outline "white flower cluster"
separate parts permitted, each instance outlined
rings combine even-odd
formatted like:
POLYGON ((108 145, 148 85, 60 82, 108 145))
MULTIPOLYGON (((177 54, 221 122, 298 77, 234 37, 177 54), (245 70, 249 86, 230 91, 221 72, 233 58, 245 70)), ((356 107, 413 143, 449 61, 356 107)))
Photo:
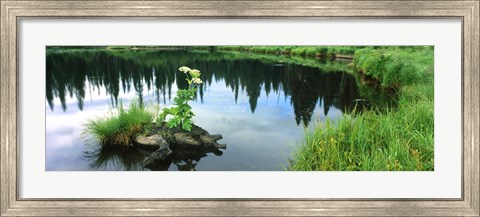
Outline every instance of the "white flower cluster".
POLYGON ((200 73, 201 74, 199 70, 195 69, 193 69, 189 71, 189 74, 194 78, 200 77, 200 73))
POLYGON ((201 74, 199 70, 195 69, 192 69, 186 66, 183 66, 179 68, 179 71, 184 72, 186 75, 187 73, 193 78, 190 80, 187 75, 187 80, 189 84, 193 83, 198 85, 203 83, 203 81, 199 78, 201 74))
POLYGON ((183 66, 179 68, 179 71, 181 71, 185 73, 187 73, 192 70, 190 68, 186 66, 183 66))
POLYGON ((201 84, 204 82, 199 78, 193 78, 192 81, 194 84, 201 84))

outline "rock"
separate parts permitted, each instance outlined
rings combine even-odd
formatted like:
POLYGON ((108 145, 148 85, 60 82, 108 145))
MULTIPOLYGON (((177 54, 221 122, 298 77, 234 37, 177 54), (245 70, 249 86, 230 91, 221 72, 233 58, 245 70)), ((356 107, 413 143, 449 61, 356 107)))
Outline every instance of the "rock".
POLYGON ((203 144, 208 144, 214 147, 214 148, 225 149, 226 149, 226 145, 224 144, 220 144, 216 142, 224 137, 220 136, 222 135, 215 134, 213 135, 201 136, 200 138, 203 144))
POLYGON ((157 149, 163 145, 165 144, 169 145, 168 144, 165 139, 161 136, 157 134, 152 135, 147 137, 142 135, 136 137, 135 140, 135 145, 138 147, 146 149, 157 149))
POLYGON ((172 164, 177 167, 178 171, 195 171, 197 163, 204 157, 208 157, 207 153, 212 153, 219 157, 224 153, 217 148, 213 148, 209 149, 174 149, 172 154, 168 156, 165 160, 158 159, 156 160, 151 159, 151 160, 145 162, 145 167, 151 170, 156 171, 165 171, 169 169, 172 164))
POLYGON ((140 135, 135 138, 135 142, 137 147, 147 149, 156 149, 149 157, 149 158, 144 161, 145 166, 158 165, 160 161, 165 161, 167 157, 173 153, 171 149, 170 150, 169 145, 165 139, 161 136, 157 134, 153 134, 155 135, 148 136, 148 137, 140 135))
POLYGON ((226 144, 217 144, 219 143, 215 144, 215 147, 219 149, 226 149, 226 144))
POLYGON ((181 130, 166 130, 172 135, 166 137, 167 142, 170 144, 172 148, 183 148, 204 149, 217 148, 226 149, 226 144, 219 144, 217 141, 223 138, 221 135, 214 134, 212 135, 205 130, 193 124, 192 131, 188 132, 181 130))
POLYGON ((175 143, 176 147, 184 147, 195 146, 192 148, 198 148, 201 144, 199 140, 195 140, 192 135, 192 134, 184 132, 179 132, 181 133, 175 133, 174 136, 176 142, 175 143))
MULTIPOLYGON (((157 149, 144 161, 145 167, 155 170, 164 170, 168 169, 170 164, 173 162, 179 166, 179 162, 187 162, 193 160, 197 162, 203 157, 207 156, 207 153, 213 152, 216 155, 220 155, 224 154, 218 149, 226 149, 226 145, 217 143, 218 140, 222 139, 222 135, 211 135, 205 130, 195 125, 192 126, 192 130, 188 132, 180 128, 176 128, 170 129, 164 124, 152 130, 157 133, 149 136, 137 136, 135 139, 135 143, 138 147, 152 150, 157 149)), ((194 170, 196 164, 192 164, 189 168, 194 170)))
POLYGON ((148 167, 161 164, 161 162, 164 162, 167 158, 167 157, 173 153, 172 150, 170 150, 168 143, 164 143, 155 151, 149 156, 149 158, 144 161, 145 166, 148 167))

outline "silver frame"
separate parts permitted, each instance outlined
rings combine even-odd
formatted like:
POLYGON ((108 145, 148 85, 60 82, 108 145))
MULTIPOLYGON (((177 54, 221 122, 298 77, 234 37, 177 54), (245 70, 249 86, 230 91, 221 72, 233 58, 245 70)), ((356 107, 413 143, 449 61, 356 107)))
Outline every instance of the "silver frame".
POLYGON ((450 0, 440 1, 386 1, 382 0, 370 1, 234 1, 198 1, 103 1, 93 0, 65 1, 61 0, 53 1, 34 0, 30 1, 0 0, 1 34, 0 129, 0 155, 1 159, 0 170, 0 216, 197 216, 323 216, 342 215, 355 216, 479 216, 479 143, 480 121, 479 24, 479 0, 461 1, 450 0), (335 17, 356 18, 462 18, 462 44, 462 148, 462 198, 457 200, 444 199, 412 200, 407 199, 373 200, 320 200, 314 199, 302 200, 286 199, 272 200, 208 199, 194 200, 139 200, 133 199, 113 200, 93 200, 89 199, 69 200, 31 200, 18 198, 17 178, 18 134, 18 86, 18 77, 17 26, 18 20, 27 17, 57 17, 61 18, 90 17, 170 17, 217 18, 314 17, 331 18, 335 17))

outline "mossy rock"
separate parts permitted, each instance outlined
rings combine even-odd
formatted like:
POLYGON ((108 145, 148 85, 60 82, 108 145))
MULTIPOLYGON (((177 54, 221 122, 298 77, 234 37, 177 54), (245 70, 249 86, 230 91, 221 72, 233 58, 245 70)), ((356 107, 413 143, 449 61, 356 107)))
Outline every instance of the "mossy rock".
POLYGON ((151 150, 155 150, 144 163, 146 167, 158 167, 158 165, 163 165, 167 162, 177 159, 190 158, 193 156, 203 156, 210 152, 221 155, 219 149, 226 149, 226 144, 220 144, 216 141, 222 139, 222 135, 212 135, 200 127, 193 125, 191 131, 186 131, 180 128, 169 128, 163 123, 159 126, 157 126, 148 133, 151 135, 140 135, 136 137, 134 143, 137 147, 151 150))

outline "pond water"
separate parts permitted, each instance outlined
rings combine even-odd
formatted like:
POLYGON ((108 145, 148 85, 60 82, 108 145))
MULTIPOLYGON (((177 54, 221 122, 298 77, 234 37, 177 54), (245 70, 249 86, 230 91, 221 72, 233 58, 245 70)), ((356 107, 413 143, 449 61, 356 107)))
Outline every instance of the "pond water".
POLYGON ((220 143, 228 144, 226 150, 214 153, 207 153, 188 159, 176 160, 160 169, 177 170, 222 171, 263 171, 286 170, 295 148, 302 139, 305 129, 311 129, 315 122, 334 119, 346 111, 351 111, 359 99, 356 79, 346 72, 348 63, 335 61, 322 62, 315 59, 298 59, 280 56, 267 56, 229 52, 210 52, 175 50, 139 51, 109 51, 98 49, 83 50, 49 49, 46 56, 46 171, 101 170, 150 170, 143 167, 143 161, 149 156, 144 151, 126 148, 101 148, 97 145, 86 142, 89 136, 81 134, 88 119, 106 116, 112 109, 120 104, 128 105, 133 98, 147 104, 157 105, 161 108, 171 106, 177 90, 187 86, 183 73, 178 71, 179 67, 184 65, 201 70, 204 83, 199 90, 195 100, 190 103, 195 114, 194 123, 212 133, 224 135, 220 143))

